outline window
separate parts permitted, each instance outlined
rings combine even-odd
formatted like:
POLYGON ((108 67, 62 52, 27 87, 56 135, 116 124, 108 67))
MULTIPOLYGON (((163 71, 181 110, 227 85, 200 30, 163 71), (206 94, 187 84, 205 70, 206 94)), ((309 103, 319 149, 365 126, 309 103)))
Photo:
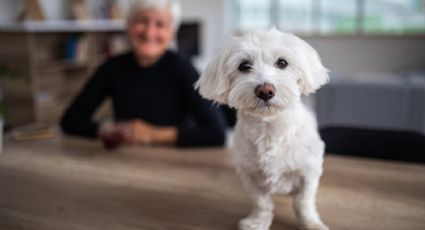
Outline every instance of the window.
POLYGON ((314 34, 318 33, 323 34, 425 34, 425 0, 236 0, 237 16, 238 20, 237 29, 244 31, 260 28, 266 28, 274 25, 283 30, 297 33, 310 34, 314 34))
POLYGON ((313 14, 313 2, 310 0, 277 0, 277 11, 275 12, 276 16, 275 15, 276 21, 276 26, 286 31, 291 31, 304 33, 308 33, 314 31, 313 14))
POLYGON ((270 15, 271 9, 271 1, 246 0, 239 0, 237 5, 239 10, 238 14, 239 18, 239 28, 244 31, 246 30, 269 27, 272 24, 270 15))
POLYGON ((425 33, 425 1, 419 0, 367 0, 363 1, 364 6, 364 14, 362 26, 362 31, 367 34, 373 33, 388 34, 422 33, 425 33))
POLYGON ((356 0, 342 0, 338 1, 332 0, 320 0, 320 7, 319 32, 326 34, 353 34, 357 32, 356 26, 357 24, 357 8, 357 4, 356 0))

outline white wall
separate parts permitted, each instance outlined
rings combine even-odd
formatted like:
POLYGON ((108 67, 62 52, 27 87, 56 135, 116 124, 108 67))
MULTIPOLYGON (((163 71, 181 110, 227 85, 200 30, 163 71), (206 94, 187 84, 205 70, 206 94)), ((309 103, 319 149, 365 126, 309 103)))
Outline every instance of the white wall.
POLYGON ((13 21, 16 18, 18 10, 20 5, 20 1, 14 0, 2 0, 0 3, 0 23, 5 23, 13 21))
POLYGON ((371 37, 364 36, 340 37, 305 37, 304 39, 317 49, 321 57, 324 64, 333 72, 337 74, 342 74, 381 73, 392 73, 409 70, 420 70, 425 71, 425 36, 420 36, 390 37, 389 36, 371 37))
POLYGON ((230 2, 227 0, 211 0, 207 1, 191 0, 181 0, 182 7, 183 11, 183 21, 196 21, 200 22, 201 26, 201 55, 194 60, 196 66, 201 70, 206 65, 208 61, 221 47, 226 36, 225 31, 225 15, 224 6, 225 2, 230 2))

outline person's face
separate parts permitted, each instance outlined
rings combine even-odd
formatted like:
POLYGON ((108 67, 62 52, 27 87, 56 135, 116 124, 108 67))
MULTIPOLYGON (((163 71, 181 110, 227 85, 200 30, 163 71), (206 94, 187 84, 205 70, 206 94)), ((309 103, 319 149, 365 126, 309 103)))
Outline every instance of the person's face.
POLYGON ((140 59, 155 60, 159 58, 165 51, 167 49, 173 38, 172 17, 169 9, 159 10, 150 9, 138 12, 129 23, 128 31, 133 48, 140 59))

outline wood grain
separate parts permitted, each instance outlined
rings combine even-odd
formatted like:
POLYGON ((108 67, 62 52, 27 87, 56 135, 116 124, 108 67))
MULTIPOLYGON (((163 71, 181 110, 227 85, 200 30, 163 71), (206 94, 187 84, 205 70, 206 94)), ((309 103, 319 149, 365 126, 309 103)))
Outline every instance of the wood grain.
MULTIPOLYGON (((150 230, 187 229, 224 230, 237 229, 237 222, 249 212, 250 202, 232 168, 230 155, 225 149, 206 149, 140 148, 124 148, 114 152, 105 152, 99 142, 67 138, 58 138, 49 140, 26 142, 14 142, 6 139, 4 151, 0 158, 0 229, 10 230, 31 229, 40 230, 59 229, 64 230, 79 229, 84 230, 111 229, 118 230, 145 229, 150 230)), ((327 154, 325 162, 325 172, 322 179, 317 199, 320 212, 323 219, 332 229, 390 230, 394 229, 425 229, 425 165, 420 165, 334 156, 327 154)), ((276 215, 271 229, 296 229, 290 197, 275 196, 276 215)))

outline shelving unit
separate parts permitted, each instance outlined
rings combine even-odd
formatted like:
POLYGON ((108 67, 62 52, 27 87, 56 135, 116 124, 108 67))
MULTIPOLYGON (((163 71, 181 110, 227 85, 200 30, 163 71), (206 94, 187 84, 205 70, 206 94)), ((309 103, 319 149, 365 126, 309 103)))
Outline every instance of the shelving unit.
POLYGON ((73 99, 91 74, 106 57, 106 50, 108 46, 108 40, 114 36, 124 36, 125 26, 123 22, 106 21, 74 22, 70 21, 60 21, 56 22, 35 22, 16 24, 0 25, 0 64, 16 70, 17 76, 10 78, 3 78, 3 91, 6 110, 5 119, 8 125, 13 126, 31 123, 40 123, 49 125, 56 124, 59 120, 65 109, 73 99), (88 42, 84 61, 66 60, 66 42, 72 37, 84 37, 88 42))

